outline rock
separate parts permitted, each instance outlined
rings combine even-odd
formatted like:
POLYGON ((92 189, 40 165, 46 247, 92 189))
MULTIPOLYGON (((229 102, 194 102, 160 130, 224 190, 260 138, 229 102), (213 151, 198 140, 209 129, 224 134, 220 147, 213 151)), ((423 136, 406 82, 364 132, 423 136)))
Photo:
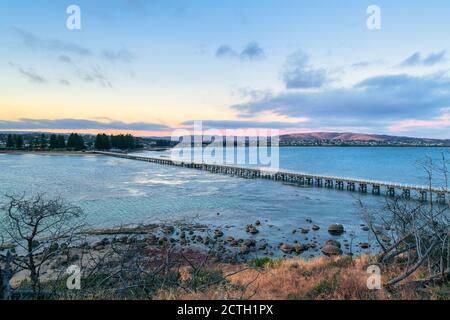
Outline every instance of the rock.
POLYGON ((328 232, 332 235, 337 235, 335 236, 341 235, 343 234, 345 230, 344 231, 344 226, 340 224, 331 224, 328 228, 328 232))
POLYGON ((327 256, 335 256, 342 255, 343 252, 342 251, 339 247, 329 244, 327 244, 321 248, 322 253, 327 256))
POLYGON ((209 245, 210 243, 210 238, 209 237, 205 237, 203 240, 203 244, 205 245, 209 245))
POLYGON ((258 250, 263 251, 267 249, 268 244, 265 242, 261 243, 258 247, 258 250))
POLYGON ((312 223, 312 219, 310 218, 306 218, 306 222, 308 223, 312 223))
POLYGON ((159 236, 158 243, 161 245, 165 243, 169 241, 168 240, 166 237, 162 236, 160 238, 159 236))
POLYGON ((220 229, 216 229, 214 232, 214 236, 215 238, 219 238, 223 236, 224 235, 222 231, 220 229))
POLYGON ((297 231, 295 228, 292 232, 292 234, 295 234, 297 231))
POLYGON ((360 248, 365 249, 367 249, 371 246, 367 243, 361 243, 359 244, 360 248))
POLYGON ((302 234, 308 234, 310 230, 308 229, 302 228, 301 231, 302 234))
POLYGON ((324 246, 328 245, 335 246, 339 248, 341 248, 341 243, 339 241, 335 240, 328 240, 326 241, 324 246))
POLYGON ((153 245, 154 244, 156 244, 158 240, 156 236, 152 234, 150 235, 148 235, 145 239, 146 242, 153 245))
POLYGON ((248 239, 250 240, 245 240, 243 243, 243 245, 250 247, 252 247, 256 246, 256 241, 252 239, 248 239))
POLYGON ((234 241, 235 241, 234 237, 230 236, 227 236, 225 239, 225 241, 230 243, 234 241))
POLYGON ((59 244, 55 242, 56 243, 52 243, 50 246, 49 250, 52 252, 54 252, 58 250, 59 248, 59 244))
POLYGON ((303 245, 299 243, 295 244, 293 248, 297 254, 300 254, 308 250, 310 248, 306 245, 303 245))
POLYGON ((261 224, 261 223, 258 219, 255 223, 256 226, 260 226, 261 224))
POLYGON ((236 247, 240 244, 239 243, 237 240, 232 240, 230 243, 231 246, 236 247))
POLYGON ((316 225, 313 225, 312 228, 313 231, 317 231, 320 230, 320 227, 316 225))
POLYGON ((257 234, 259 232, 256 227, 250 224, 251 225, 247 225, 246 228, 246 232, 250 233, 251 234, 257 234))
POLYGON ((291 253, 293 249, 290 245, 284 243, 280 246, 280 250, 285 253, 289 254, 291 253))
POLYGON ((387 236, 383 236, 381 239, 382 241, 387 243, 390 242, 391 242, 391 238, 387 236))
POLYGON ((371 229, 367 226, 363 226, 362 229, 362 230, 367 232, 368 231, 371 229))
POLYGON ((248 254, 250 252, 250 248, 245 245, 242 245, 240 248, 240 253, 243 254, 248 254))
POLYGON ((186 237, 186 233, 183 231, 182 231, 179 237, 181 238, 179 239, 185 239, 186 237))
POLYGON ((172 226, 166 226, 163 228, 163 232, 168 235, 173 234, 175 230, 176 229, 172 226))

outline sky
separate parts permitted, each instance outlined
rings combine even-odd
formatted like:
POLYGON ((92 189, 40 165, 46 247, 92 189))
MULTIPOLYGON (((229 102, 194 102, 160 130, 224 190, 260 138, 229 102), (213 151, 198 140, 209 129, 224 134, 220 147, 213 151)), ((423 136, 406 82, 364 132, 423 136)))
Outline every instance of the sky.
POLYGON ((338 131, 450 139, 450 1, 319 0, 313 1, 285 0, 16 0, 0 2, 0 131, 26 131, 132 133, 138 135, 169 135, 177 128, 191 128, 193 121, 201 120, 205 128, 229 129, 270 128, 287 132, 338 131), (81 29, 67 29, 67 9, 71 4, 80 7, 81 29), (373 14, 366 11, 371 4, 380 8, 380 29, 369 29, 366 22, 373 14))

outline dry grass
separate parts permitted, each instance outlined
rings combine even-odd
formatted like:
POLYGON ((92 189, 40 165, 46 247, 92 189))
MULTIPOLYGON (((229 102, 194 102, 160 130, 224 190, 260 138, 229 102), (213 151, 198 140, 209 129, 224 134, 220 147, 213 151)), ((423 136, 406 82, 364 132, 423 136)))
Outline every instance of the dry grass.
MULTIPOLYGON (((170 291, 160 291, 155 298, 162 299, 247 299, 282 300, 294 299, 309 300, 325 299, 342 300, 402 299, 437 299, 448 298, 448 287, 418 289, 408 286, 404 286, 400 289, 395 291, 379 290, 367 290, 367 266, 371 264, 367 255, 353 259, 349 257, 332 258, 320 257, 312 260, 292 259, 279 260, 275 263, 269 263, 263 268, 249 268, 228 277, 220 285, 210 286, 207 290, 187 291, 178 289, 170 291)), ((224 275, 238 271, 244 267, 242 265, 226 266, 225 271, 223 265, 215 268, 222 270, 224 275)), ((386 280, 397 272, 396 267, 392 267, 388 270, 382 270, 382 282, 386 280)), ((410 281, 417 278, 418 274, 411 276, 410 281)), ((185 278, 188 271, 184 270, 185 278)))

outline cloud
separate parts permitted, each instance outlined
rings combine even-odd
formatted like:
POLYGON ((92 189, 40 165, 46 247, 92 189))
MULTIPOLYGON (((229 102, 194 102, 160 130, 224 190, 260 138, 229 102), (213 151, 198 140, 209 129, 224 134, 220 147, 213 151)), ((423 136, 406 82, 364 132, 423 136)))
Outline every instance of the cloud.
POLYGON ((300 50, 289 56, 285 64, 285 67, 283 72, 282 79, 285 84, 286 88, 291 89, 304 89, 319 88, 323 86, 327 81, 327 71, 321 68, 315 69, 309 65, 309 56, 304 52, 300 50))
POLYGON ((72 59, 68 56, 64 54, 62 54, 58 56, 58 60, 63 63, 70 64, 72 63, 72 59))
POLYGON ((442 109, 450 105, 450 78, 439 74, 420 77, 415 77, 407 75, 387 75, 369 78, 356 84, 349 88, 341 88, 328 90, 293 92, 289 91, 273 95, 269 95, 264 98, 232 106, 241 116, 253 117, 263 112, 271 112, 275 114, 289 117, 304 118, 312 119, 317 125, 347 125, 356 124, 386 125, 392 122, 412 118, 428 118, 438 116, 442 109))
POLYGON ((46 51, 55 52, 62 52, 69 53, 81 56, 87 56, 93 54, 90 50, 84 47, 74 43, 68 42, 64 42, 60 40, 52 38, 53 39, 46 39, 40 38, 32 33, 22 29, 14 27, 13 31, 18 37, 25 47, 29 49, 46 51))
POLYGON ((61 85, 68 86, 71 84, 67 79, 66 79, 63 78, 59 80, 59 82, 61 85))
POLYGON ((259 60, 263 58, 264 58, 265 54, 263 49, 256 42, 252 42, 248 44, 247 45, 240 54, 241 61, 242 60, 259 60))
POLYGON ((218 58, 238 59, 242 61, 254 61, 263 59, 265 57, 265 53, 263 49, 259 46, 257 42, 250 42, 243 48, 241 52, 239 52, 234 49, 229 45, 222 45, 217 48, 215 55, 218 58))
POLYGON ((107 75, 105 74, 99 66, 92 66, 87 69, 78 69, 77 72, 78 77, 83 81, 87 83, 97 83, 103 87, 107 87, 112 88, 113 86, 107 75))
POLYGON ((419 66, 431 66, 444 62, 447 58, 446 59, 447 52, 445 51, 439 51, 441 52, 431 53, 427 56, 422 58, 422 56, 420 52, 416 52, 410 56, 402 62, 401 62, 400 66, 404 67, 419 66))
POLYGON ((215 56, 218 58, 233 58, 238 57, 238 54, 228 45, 221 45, 216 51, 216 52, 215 56))
POLYGON ((44 77, 39 74, 32 68, 25 69, 13 63, 9 63, 10 66, 16 69, 19 73, 20 74, 27 79, 32 82, 42 84, 47 82, 47 81, 44 77))
MULTIPOLYGON (((247 128, 260 129, 266 128, 269 129, 279 129, 298 128, 303 127, 303 122, 294 122, 272 121, 254 121, 232 120, 203 120, 202 125, 203 129, 243 129, 247 128)), ((190 128, 194 125, 194 121, 185 121, 180 125, 186 126, 190 128)))
POLYGON ((135 59, 134 54, 124 49, 116 51, 112 50, 106 50, 106 49, 102 51, 101 56, 108 61, 112 63, 122 62, 126 63, 130 63, 135 59))
POLYGON ((166 125, 142 122, 128 123, 113 120, 104 122, 94 120, 76 119, 59 119, 55 120, 43 119, 30 119, 24 118, 16 121, 4 121, 0 120, 0 129, 7 130, 29 130, 52 129, 79 130, 95 129, 102 130, 106 130, 110 129, 115 130, 125 130, 148 131, 161 131, 169 129, 166 125))

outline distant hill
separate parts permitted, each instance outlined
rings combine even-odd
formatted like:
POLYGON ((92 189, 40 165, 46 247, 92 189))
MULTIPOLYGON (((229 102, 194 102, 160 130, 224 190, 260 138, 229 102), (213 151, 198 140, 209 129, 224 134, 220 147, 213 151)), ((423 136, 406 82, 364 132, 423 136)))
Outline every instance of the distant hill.
POLYGON ((407 137, 356 133, 347 132, 343 133, 335 132, 313 132, 309 133, 303 133, 289 134, 280 136, 280 145, 347 145, 345 144, 353 145, 417 145, 424 146, 429 145, 450 146, 450 140, 407 137))

